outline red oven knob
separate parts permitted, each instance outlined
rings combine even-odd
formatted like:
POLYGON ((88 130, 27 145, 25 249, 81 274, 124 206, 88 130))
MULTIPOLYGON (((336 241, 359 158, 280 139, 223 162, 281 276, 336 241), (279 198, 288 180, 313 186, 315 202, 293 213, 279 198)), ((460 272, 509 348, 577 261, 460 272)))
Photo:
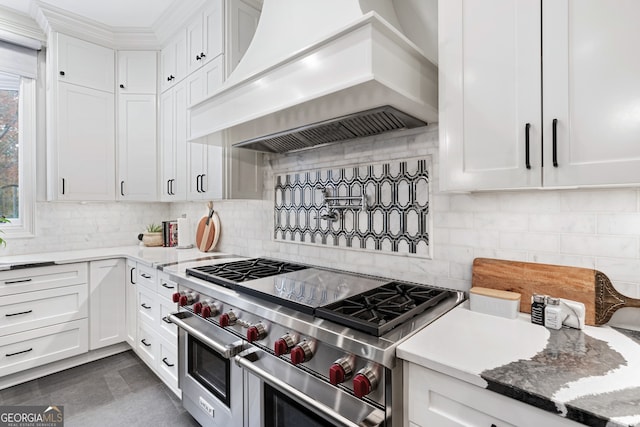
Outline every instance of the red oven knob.
POLYGON ((296 364, 303 363, 311 359, 313 355, 313 351, 312 351, 311 347, 307 341, 303 341, 291 349, 291 361, 294 365, 296 364))
POLYGON ((346 356, 335 361, 329 369, 329 379, 331 384, 336 385, 343 382, 351 377, 353 372, 353 357, 346 356))
POLYGON ((227 313, 224 313, 220 316, 219 321, 220 326, 225 327, 235 324, 235 323, 237 319, 236 315, 231 311, 227 313))
POLYGON ((185 295, 183 295, 179 297, 179 301, 178 302, 180 306, 186 306, 188 303, 188 297, 185 295))
POLYGON ((202 303, 198 302, 194 304, 193 307, 192 307, 195 314, 200 314, 202 310, 203 306, 202 303))
POLYGON ((248 328, 247 333, 247 340, 250 342, 260 340, 266 337, 267 333, 265 326, 261 323, 258 323, 248 328))
POLYGON ((183 295, 179 292, 176 292, 172 294, 172 300, 174 303, 178 303, 180 298, 183 295))
POLYGON ((353 381, 353 390, 355 395, 359 398, 361 398, 365 396, 375 389, 378 383, 377 376, 372 367, 367 367, 362 369, 354 376, 353 381))
POLYGON ((277 340, 274 344, 274 352, 276 356, 281 356, 281 355, 289 353, 290 349, 295 345, 295 340, 293 336, 287 333, 277 340))

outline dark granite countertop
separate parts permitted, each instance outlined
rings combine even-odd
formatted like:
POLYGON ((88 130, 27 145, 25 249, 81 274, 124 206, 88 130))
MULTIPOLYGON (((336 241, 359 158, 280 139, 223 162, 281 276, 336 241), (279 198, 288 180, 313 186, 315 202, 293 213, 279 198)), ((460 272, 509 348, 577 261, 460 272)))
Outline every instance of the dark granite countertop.
POLYGON ((640 426, 640 332, 610 327, 587 327, 583 330, 568 328, 552 330, 530 323, 528 314, 512 320, 472 312, 460 306, 417 334, 398 348, 398 357, 444 373, 569 419, 591 426, 618 427, 640 426), (448 345, 428 346, 434 340, 448 345))

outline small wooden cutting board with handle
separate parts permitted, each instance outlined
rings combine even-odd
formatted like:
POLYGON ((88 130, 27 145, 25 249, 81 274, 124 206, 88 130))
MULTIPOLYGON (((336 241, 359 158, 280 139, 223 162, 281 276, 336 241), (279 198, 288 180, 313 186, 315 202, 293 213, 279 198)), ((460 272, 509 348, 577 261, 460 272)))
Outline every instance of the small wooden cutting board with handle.
POLYGON ((217 215, 213 209, 213 202, 208 202, 207 206, 209 211, 208 215, 201 218, 196 229, 196 245, 200 251, 206 252, 212 249, 217 241, 216 235, 220 231, 215 227, 219 222, 217 215))
POLYGON ((602 325, 609 321, 614 312, 623 307, 635 307, 640 308, 640 299, 630 298, 619 293, 605 274, 593 269, 545 264, 482 258, 476 258, 473 263, 472 286, 482 287, 517 292, 521 294, 520 312, 530 313, 531 297, 534 293, 547 295, 576 301, 584 303, 586 311, 585 323, 589 325, 602 325))

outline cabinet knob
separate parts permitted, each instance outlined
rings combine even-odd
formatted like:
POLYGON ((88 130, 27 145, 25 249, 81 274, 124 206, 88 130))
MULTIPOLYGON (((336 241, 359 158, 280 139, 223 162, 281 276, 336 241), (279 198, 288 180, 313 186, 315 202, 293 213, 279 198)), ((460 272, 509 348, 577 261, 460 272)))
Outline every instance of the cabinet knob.
POLYGON ((204 52, 201 52, 200 57, 202 59, 204 59, 206 56, 204 52))
POLYGON ((120 84, 119 86, 122 90, 123 88, 124 90, 125 86, 124 84, 120 84))
POLYGON ((61 71, 58 73, 62 76, 65 76, 65 71, 61 71))
POLYGON ((201 56, 200 55, 196 55, 196 59, 198 62, 201 58, 201 56))

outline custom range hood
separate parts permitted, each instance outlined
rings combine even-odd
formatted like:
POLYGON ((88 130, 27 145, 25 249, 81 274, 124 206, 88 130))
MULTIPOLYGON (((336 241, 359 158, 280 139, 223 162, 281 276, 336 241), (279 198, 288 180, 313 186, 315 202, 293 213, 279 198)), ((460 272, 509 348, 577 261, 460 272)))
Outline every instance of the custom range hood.
POLYGON ((424 53, 401 32, 392 0, 264 0, 262 12, 255 35, 242 60, 217 92, 189 109, 190 141, 212 134, 219 134, 233 145, 265 152, 287 152, 389 131, 422 126, 437 119, 437 68, 425 57, 424 53))

